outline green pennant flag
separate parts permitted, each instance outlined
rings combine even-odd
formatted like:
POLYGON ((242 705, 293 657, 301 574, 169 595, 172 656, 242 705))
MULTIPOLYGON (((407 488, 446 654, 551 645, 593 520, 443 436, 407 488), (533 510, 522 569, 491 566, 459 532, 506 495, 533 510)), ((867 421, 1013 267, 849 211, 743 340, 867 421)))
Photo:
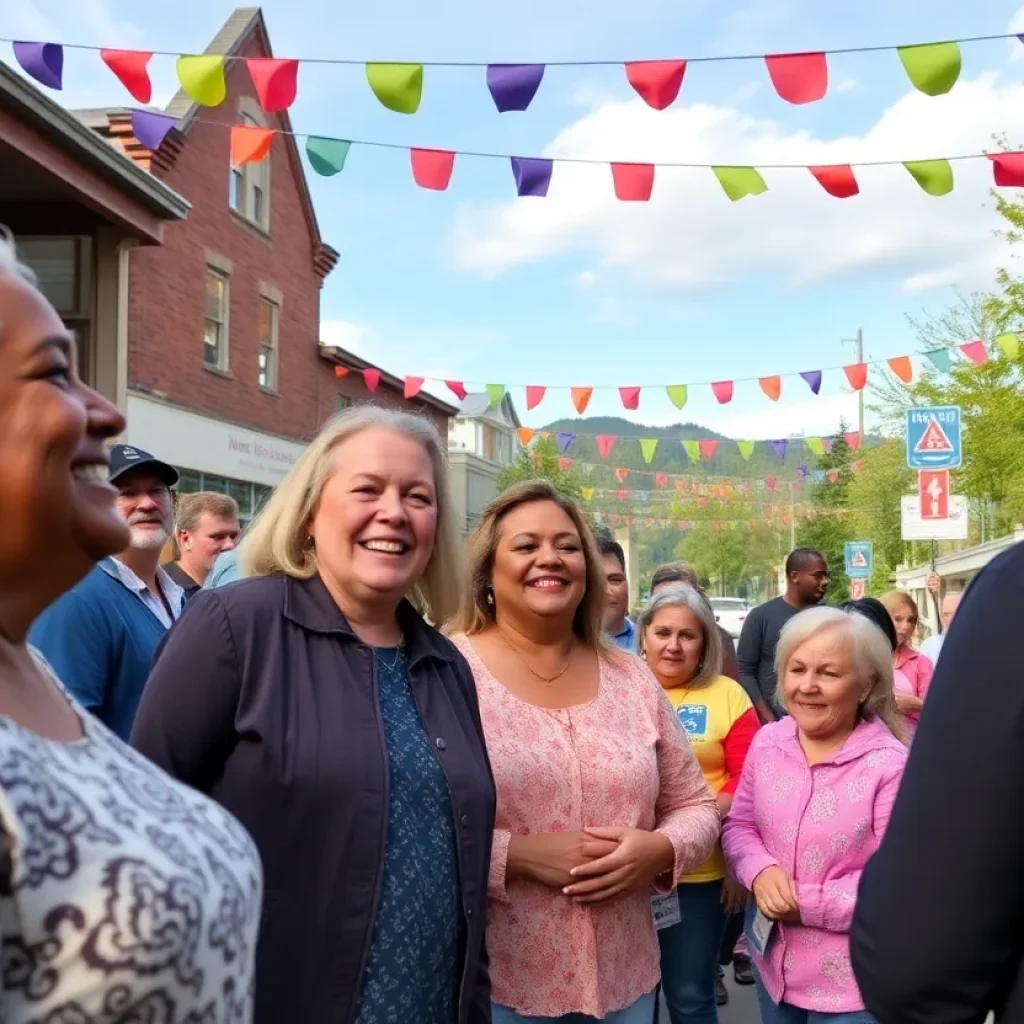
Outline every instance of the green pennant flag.
POLYGON ((344 168, 351 145, 349 141, 323 137, 312 136, 307 139, 306 146, 306 153, 311 167, 318 175, 329 177, 340 173, 344 168))
POLYGON ((489 400, 489 408, 494 409, 498 408, 501 403, 505 393, 505 385, 501 384, 486 384, 486 390, 489 400))
POLYGON ((688 390, 686 385, 670 385, 665 388, 670 400, 677 409, 682 410, 687 403, 688 395, 688 390))
POLYGON ((911 82, 918 90, 929 96, 938 96, 949 92, 958 80, 961 70, 961 52, 958 42, 941 42, 937 43, 907 46, 897 48, 898 55, 911 82))
POLYGON ((1020 345, 1018 335, 1011 333, 998 336, 995 340, 996 345, 999 347, 1004 357, 1008 359, 1017 359, 1020 351, 1020 345))
POLYGON ((735 202, 747 196, 753 196, 761 194, 767 191, 767 186, 759 172, 754 167, 746 166, 713 166, 712 170, 729 199, 735 202))
POLYGON ((823 456, 825 452, 824 444, 822 438, 818 437, 807 437, 805 440, 808 448, 815 456, 823 456))
POLYGON ((933 197, 942 197, 953 191, 954 183, 952 166, 948 160, 938 159, 933 160, 905 162, 904 166, 925 192, 933 197))
POLYGON ((929 360, 940 372, 949 373, 951 368, 951 358, 948 349, 938 349, 923 353, 929 360))
POLYGON ((688 457, 689 457, 690 461, 696 463, 700 461, 699 443, 695 440, 685 440, 682 443, 688 457))
POLYGON ((417 112, 421 101, 423 84, 423 65, 403 63, 367 63, 365 69, 368 82, 375 95, 384 107, 399 113, 412 114, 417 112))
POLYGON ((738 441, 737 443, 740 453, 745 460, 749 460, 753 453, 755 448, 755 441, 738 441))
POLYGON ((652 462, 658 443, 658 439, 640 439, 640 445, 644 460, 648 465, 652 462))

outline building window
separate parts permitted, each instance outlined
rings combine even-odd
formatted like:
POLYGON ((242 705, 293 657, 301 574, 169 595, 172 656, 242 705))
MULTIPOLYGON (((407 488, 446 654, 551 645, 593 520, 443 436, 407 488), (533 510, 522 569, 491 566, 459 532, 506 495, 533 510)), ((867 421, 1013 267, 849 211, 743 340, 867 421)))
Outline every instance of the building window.
MULTIPOLYGON (((229 200, 232 209, 245 219, 265 231, 269 231, 270 223, 269 181, 270 171, 270 154, 266 158, 258 163, 248 163, 240 167, 230 165, 229 200)), ((242 125, 254 127, 265 127, 259 116, 257 108, 241 112, 240 121, 242 125)))
POLYGON ((278 381, 278 350, 279 316, 280 310, 278 304, 266 297, 260 297, 259 304, 258 329, 259 333, 259 387, 269 390, 276 390, 278 381))
POLYGON ((86 312, 82 286, 83 261, 78 238, 69 237, 37 237, 19 240, 17 244, 19 255, 32 269, 37 276, 39 288, 60 315, 64 317, 74 317, 86 312))
POLYGON ((206 273, 204 320, 204 364, 208 367, 223 371, 228 371, 228 322, 229 300, 229 277, 221 271, 208 266, 206 273))
POLYGON ((340 412, 352 406, 352 399, 347 396, 338 394, 336 401, 336 412, 340 412))
POLYGON ((247 525, 260 509, 274 490, 267 486, 203 473, 179 467, 180 480, 177 489, 178 496, 201 491, 210 491, 230 495, 239 505, 240 521, 243 526, 247 525))
POLYGON ((491 424, 481 424, 481 453, 483 457, 493 461, 497 461, 497 441, 498 435, 496 430, 491 424))

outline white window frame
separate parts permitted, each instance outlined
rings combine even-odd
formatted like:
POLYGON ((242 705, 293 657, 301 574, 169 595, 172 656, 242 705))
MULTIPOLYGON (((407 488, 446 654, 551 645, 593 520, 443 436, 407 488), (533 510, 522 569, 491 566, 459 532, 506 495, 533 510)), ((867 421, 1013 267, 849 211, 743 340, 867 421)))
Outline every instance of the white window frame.
MULTIPOLYGON (((258 163, 248 163, 240 167, 230 164, 228 203, 232 212, 248 223, 269 234, 271 211, 271 192, 270 188, 271 158, 269 152, 267 157, 258 163), (262 197, 262 206, 258 209, 258 195, 262 197)), ((258 103, 249 97, 242 97, 239 102, 238 112, 240 123, 255 127, 269 127, 258 103)))
POLYGON ((231 274, 229 269, 208 259, 205 268, 203 287, 203 363, 204 367, 215 372, 228 373, 230 366, 230 294, 231 274), (207 287, 211 278, 221 281, 223 286, 220 326, 220 335, 218 339, 217 358, 215 362, 208 361, 206 353, 206 337, 207 325, 212 319, 207 314, 207 287))
MULTIPOLYGON (((262 390, 274 393, 278 392, 280 360, 280 331, 282 300, 281 292, 272 286, 261 283, 260 288, 259 303, 268 305, 271 310, 271 329, 272 335, 269 345, 265 345, 262 337, 258 337, 258 383, 262 390), (262 365, 265 349, 270 353, 266 370, 262 365)), ((261 318, 261 312, 256 319, 259 325, 261 318)))

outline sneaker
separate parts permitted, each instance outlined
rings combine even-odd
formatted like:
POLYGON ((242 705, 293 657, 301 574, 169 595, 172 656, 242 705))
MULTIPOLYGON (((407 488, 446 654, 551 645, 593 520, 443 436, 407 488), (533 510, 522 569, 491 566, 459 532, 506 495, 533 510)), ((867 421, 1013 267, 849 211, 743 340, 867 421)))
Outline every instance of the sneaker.
POLYGON ((733 962, 733 969, 734 979, 736 983, 742 986, 752 986, 755 982, 751 960, 748 956, 740 954, 735 954, 733 962))
POLYGON ((724 973, 720 967, 716 977, 716 1002, 717 1006, 725 1006, 729 1001, 729 994, 724 983, 724 973))

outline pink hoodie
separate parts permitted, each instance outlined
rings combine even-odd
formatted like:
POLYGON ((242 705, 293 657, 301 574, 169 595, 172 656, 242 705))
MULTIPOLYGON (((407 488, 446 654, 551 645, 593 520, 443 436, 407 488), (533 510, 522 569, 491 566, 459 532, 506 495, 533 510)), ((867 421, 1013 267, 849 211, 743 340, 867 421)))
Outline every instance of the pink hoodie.
POLYGON ((877 849, 886 828, 907 757, 907 750, 879 720, 861 721, 838 753, 811 768, 799 743, 794 719, 786 718, 759 730, 749 751, 732 807, 723 829, 723 848, 732 874, 748 890, 765 867, 781 866, 795 882, 802 924, 775 924, 763 960, 751 949, 766 991, 774 1001, 822 1013, 854 1012, 865 1009, 851 969, 848 935, 863 867, 877 849))

